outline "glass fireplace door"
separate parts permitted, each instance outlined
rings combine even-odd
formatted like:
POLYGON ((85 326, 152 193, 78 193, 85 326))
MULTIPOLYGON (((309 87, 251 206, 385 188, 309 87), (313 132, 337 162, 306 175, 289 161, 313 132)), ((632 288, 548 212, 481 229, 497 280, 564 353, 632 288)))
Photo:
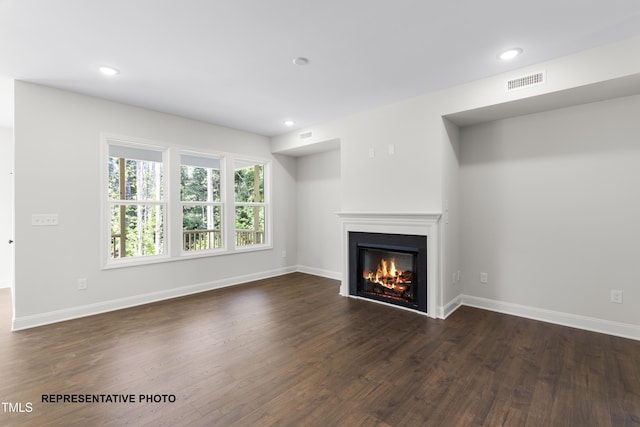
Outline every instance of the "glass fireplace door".
POLYGON ((416 252, 406 252, 359 246, 360 284, 359 291, 368 295, 407 303, 413 305, 415 301, 414 274, 416 266, 416 252))

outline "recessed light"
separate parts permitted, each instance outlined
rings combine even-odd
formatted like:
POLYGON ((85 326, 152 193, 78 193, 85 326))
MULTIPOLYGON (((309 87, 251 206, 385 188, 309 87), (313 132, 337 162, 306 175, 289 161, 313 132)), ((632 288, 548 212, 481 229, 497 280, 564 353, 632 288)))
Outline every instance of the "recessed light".
POLYGON ((498 55, 498 58, 505 61, 513 59, 522 53, 524 51, 520 48, 512 48, 503 52, 498 55))
POLYGON ((296 57, 298 58, 294 58, 292 62, 296 65, 301 66, 307 65, 309 63, 309 59, 304 57, 296 57))
POLYGON ((115 68, 107 66, 101 66, 99 69, 101 73, 107 76, 114 76, 118 74, 119 74, 119 70, 115 68))
POLYGON ((294 121, 290 120, 286 120, 285 122, 284 120, 284 125, 288 127, 292 127, 295 123, 294 121))

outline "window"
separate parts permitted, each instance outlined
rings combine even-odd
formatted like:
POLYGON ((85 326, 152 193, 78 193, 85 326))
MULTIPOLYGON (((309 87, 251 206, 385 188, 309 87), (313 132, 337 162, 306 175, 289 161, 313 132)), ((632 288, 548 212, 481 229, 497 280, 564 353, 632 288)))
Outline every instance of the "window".
POLYGON ((110 144, 108 148, 108 208, 110 219, 110 259, 161 255, 165 253, 165 226, 166 204, 164 200, 164 168, 162 151, 130 146, 110 144))
POLYGON ((265 165, 260 163, 243 161, 235 161, 234 176, 235 212, 235 243, 237 247, 263 244, 266 242, 265 229, 266 206, 265 199, 265 165))
POLYGON ((270 161, 261 159, 247 160, 230 153, 214 152, 114 135, 103 134, 101 155, 102 209, 102 268, 111 268, 241 252, 271 249, 269 199, 270 161))
POLYGON ((181 159, 180 179, 183 233, 182 240, 182 251, 189 252, 217 249, 222 247, 223 237, 222 223, 221 182, 220 159, 182 154, 181 159))

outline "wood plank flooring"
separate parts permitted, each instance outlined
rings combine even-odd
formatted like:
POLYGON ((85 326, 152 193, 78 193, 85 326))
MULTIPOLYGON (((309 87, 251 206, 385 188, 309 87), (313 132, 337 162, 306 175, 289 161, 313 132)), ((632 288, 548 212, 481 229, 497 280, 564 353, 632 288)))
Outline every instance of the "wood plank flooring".
POLYGON ((444 321, 361 300, 339 297, 337 281, 297 273, 163 302, 17 332, 10 332, 10 291, 0 290, 0 402, 32 404, 31 412, 15 413, 0 409, 0 425, 29 426, 481 426, 640 426, 640 342, 464 307, 444 321), (45 403, 41 395, 63 395, 102 394, 135 395, 136 403, 45 403), (175 395, 175 403, 139 403, 139 395, 175 395))

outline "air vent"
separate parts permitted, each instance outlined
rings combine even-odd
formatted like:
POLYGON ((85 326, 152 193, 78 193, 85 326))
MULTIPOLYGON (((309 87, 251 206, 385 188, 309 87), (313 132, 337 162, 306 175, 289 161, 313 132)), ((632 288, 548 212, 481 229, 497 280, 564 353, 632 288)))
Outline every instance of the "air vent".
POLYGON ((310 130, 309 132, 305 132, 300 134, 299 137, 301 139, 307 139, 312 137, 312 133, 310 130))
POLYGON ((544 84, 546 80, 545 72, 544 71, 512 79, 507 81, 507 92, 539 85, 544 84))

